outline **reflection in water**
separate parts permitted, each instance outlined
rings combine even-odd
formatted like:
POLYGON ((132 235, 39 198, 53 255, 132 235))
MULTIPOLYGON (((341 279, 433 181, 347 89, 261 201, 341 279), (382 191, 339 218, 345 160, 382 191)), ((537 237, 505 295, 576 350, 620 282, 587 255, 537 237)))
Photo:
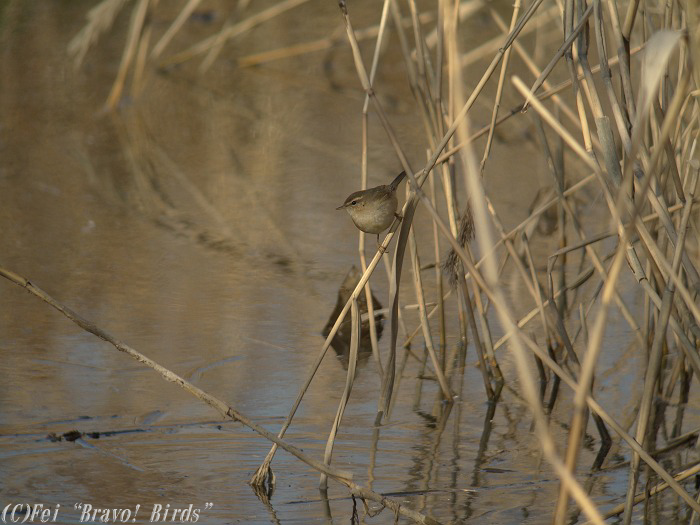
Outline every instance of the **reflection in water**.
MULTIPOLYGON (((323 336, 327 337, 345 305, 350 298, 362 275, 358 268, 353 265, 346 275, 338 291, 336 305, 322 332, 323 336)), ((344 368, 347 371, 351 337, 351 316, 346 316, 332 340, 331 344, 344 368)), ((365 317, 361 324, 361 335, 358 356, 358 362, 365 362, 372 351, 371 345, 369 320, 367 318, 368 307, 365 292, 359 294, 358 301, 358 307, 361 315, 365 317)), ((383 330, 383 313, 375 314, 377 339, 380 340, 383 330)), ((375 313, 383 307, 372 292, 372 302, 375 313)))

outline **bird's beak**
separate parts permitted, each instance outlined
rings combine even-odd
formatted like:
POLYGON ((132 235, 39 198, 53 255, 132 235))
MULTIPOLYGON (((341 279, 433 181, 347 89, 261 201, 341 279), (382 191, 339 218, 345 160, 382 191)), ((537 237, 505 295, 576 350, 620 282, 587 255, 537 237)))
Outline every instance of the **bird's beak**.
POLYGON ((341 210, 345 208, 347 206, 344 204, 336 208, 336 210, 341 210))

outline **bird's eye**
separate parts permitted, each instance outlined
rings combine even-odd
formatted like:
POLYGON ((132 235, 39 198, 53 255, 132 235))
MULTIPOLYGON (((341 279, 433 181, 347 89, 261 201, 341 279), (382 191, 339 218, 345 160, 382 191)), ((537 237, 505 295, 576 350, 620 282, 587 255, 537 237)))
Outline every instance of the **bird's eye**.
POLYGON ((351 203, 351 205, 356 205, 357 203, 356 199, 355 201, 354 199, 351 203))

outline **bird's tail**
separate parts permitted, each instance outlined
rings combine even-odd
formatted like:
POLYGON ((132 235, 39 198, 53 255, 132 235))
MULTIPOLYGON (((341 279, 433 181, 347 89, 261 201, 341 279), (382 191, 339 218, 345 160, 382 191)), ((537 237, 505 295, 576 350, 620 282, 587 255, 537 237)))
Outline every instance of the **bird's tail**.
POLYGON ((392 190, 395 190, 402 181, 406 176, 406 172, 402 171, 389 185, 392 190))

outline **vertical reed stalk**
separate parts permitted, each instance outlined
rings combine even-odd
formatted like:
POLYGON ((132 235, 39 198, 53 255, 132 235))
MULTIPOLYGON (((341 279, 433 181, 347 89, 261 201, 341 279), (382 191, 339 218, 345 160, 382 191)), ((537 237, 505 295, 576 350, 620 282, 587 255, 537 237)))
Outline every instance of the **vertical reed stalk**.
MULTIPOLYGON (((351 338, 347 374, 345 387, 339 405, 327 442, 324 454, 324 464, 330 466, 331 458, 336 435, 351 393, 354 380, 361 335, 361 323, 359 309, 357 299, 352 299, 351 310, 351 338)), ((321 473, 319 487, 324 491, 327 487, 327 474, 321 473)))

